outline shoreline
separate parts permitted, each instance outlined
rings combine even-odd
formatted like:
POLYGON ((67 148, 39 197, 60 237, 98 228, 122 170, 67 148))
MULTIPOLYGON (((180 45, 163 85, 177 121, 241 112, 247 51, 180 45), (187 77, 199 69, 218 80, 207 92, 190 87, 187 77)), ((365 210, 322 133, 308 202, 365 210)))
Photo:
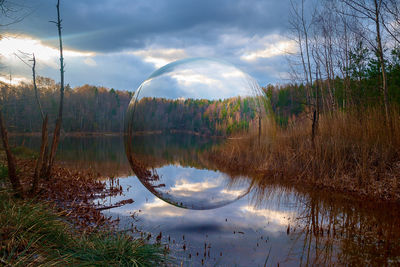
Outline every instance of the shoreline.
MULTIPOLYGON (((378 204, 393 205, 400 206, 400 194, 381 194, 386 184, 371 185, 371 188, 380 190, 379 193, 371 189, 368 191, 364 188, 358 188, 352 185, 350 186, 344 182, 340 184, 330 183, 326 181, 312 181, 312 179, 308 179, 301 181, 295 177, 283 179, 274 177, 269 172, 263 171, 256 171, 256 175, 260 176, 262 180, 255 179, 255 183, 259 183, 262 185, 258 185, 264 189, 270 186, 277 185, 294 189, 302 194, 305 194, 318 191, 328 196, 334 196, 353 201, 369 201, 378 204)), ((276 175, 280 176, 281 174, 276 175)))
MULTIPOLYGON (((98 137, 105 136, 124 136, 124 133, 122 132, 65 132, 60 134, 61 137, 65 136, 70 137, 98 137)), ((41 137, 41 132, 20 133, 13 132, 9 132, 9 136, 25 136, 30 137, 28 136, 37 137, 41 137)), ((49 134, 52 135, 52 133, 49 134)))
POLYGON ((111 186, 100 180, 101 175, 91 170, 79 170, 63 167, 56 163, 53 168, 53 175, 50 181, 40 180, 37 194, 31 195, 27 190, 30 186, 35 160, 17 158, 17 166, 22 170, 19 174, 25 193, 24 199, 14 197, 7 176, 3 174, 0 179, 0 233, 4 233, 0 240, 1 256, 0 265, 12 266, 16 263, 20 265, 28 265, 87 266, 94 266, 100 263, 105 266, 114 266, 122 263, 127 267, 132 261, 144 266, 151 266, 169 263, 168 252, 161 243, 148 242, 144 237, 134 237, 126 233, 121 233, 115 229, 120 220, 103 215, 102 210, 113 208, 127 204, 132 203, 132 199, 123 200, 111 206, 105 206, 99 203, 96 204, 94 200, 121 193, 122 188, 117 185, 111 186), (5 244, 10 244, 10 246, 1 246, 5 244))
MULTIPOLYGON (((233 135, 232 136, 214 135, 210 135, 192 131, 174 130, 168 131, 138 131, 133 133, 132 136, 156 135, 160 135, 165 134, 165 135, 172 134, 184 134, 202 137, 209 138, 215 138, 238 139, 248 138, 246 137, 237 137, 233 135)), ((124 132, 62 132, 60 136, 63 137, 91 137, 114 136, 124 136, 128 135, 124 132)), ((41 132, 28 132, 24 133, 18 132, 9 132, 9 136, 26 136, 41 137, 41 132)), ((48 135, 52 135, 51 131, 48 135)))

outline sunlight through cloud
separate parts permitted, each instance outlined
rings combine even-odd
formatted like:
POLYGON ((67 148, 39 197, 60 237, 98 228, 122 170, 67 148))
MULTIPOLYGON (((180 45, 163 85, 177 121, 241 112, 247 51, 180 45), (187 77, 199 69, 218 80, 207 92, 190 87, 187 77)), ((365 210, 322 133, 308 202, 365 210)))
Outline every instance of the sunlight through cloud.
POLYGON ((140 50, 132 52, 131 53, 141 58, 146 62, 151 63, 157 68, 159 68, 173 61, 174 61, 185 58, 187 56, 185 51, 182 49, 178 49, 170 48, 168 49, 150 49, 140 50))
MULTIPOLYGON (((24 37, 5 37, 0 40, 0 54, 8 61, 16 61, 20 60, 14 54, 20 54, 20 52, 32 54, 33 52, 38 62, 42 62, 45 64, 54 68, 58 68, 59 49, 43 44, 42 41, 34 39, 25 35, 24 37)), ((91 57, 95 55, 95 53, 89 52, 84 52, 66 49, 64 49, 64 57, 91 57)))
MULTIPOLYGON (((237 54, 242 61, 253 64, 260 59, 267 59, 282 56, 286 54, 295 52, 297 48, 295 41, 289 39, 281 35, 277 34, 271 34, 262 36, 256 35, 251 37, 243 36, 239 39, 246 40, 246 44, 240 45, 238 48, 237 54)), ((229 36, 225 36, 224 40, 229 40, 229 36)))
POLYGON ((261 58, 269 58, 277 56, 279 56, 295 51, 296 46, 294 42, 292 41, 278 41, 280 42, 269 44, 267 44, 265 48, 260 50, 250 51, 241 56, 241 59, 247 61, 254 61, 261 58))

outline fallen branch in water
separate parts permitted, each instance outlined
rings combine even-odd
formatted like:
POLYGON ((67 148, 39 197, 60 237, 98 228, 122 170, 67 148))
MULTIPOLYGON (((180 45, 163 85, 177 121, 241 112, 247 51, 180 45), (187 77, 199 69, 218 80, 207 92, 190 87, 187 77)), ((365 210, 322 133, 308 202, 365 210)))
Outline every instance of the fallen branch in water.
POLYGON ((100 211, 105 210, 106 210, 119 207, 123 206, 127 204, 130 204, 134 202, 133 199, 126 199, 128 200, 124 200, 120 201, 113 205, 101 207, 96 208, 96 210, 100 211))

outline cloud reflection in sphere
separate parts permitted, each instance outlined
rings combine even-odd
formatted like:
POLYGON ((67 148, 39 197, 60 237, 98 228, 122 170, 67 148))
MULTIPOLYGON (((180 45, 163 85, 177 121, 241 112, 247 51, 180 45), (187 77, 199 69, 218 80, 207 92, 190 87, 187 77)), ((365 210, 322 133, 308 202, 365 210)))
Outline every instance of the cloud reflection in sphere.
POLYGON ((253 78, 227 62, 205 58, 192 58, 173 62, 157 70, 141 84, 133 96, 127 111, 125 129, 125 145, 127 157, 134 172, 147 189, 166 202, 183 208, 196 209, 208 209, 220 207, 232 202, 248 193, 250 182, 244 170, 237 170, 233 164, 234 158, 221 157, 226 154, 240 158, 234 151, 236 146, 252 137, 260 137, 261 123, 265 117, 264 97, 261 89, 253 78))

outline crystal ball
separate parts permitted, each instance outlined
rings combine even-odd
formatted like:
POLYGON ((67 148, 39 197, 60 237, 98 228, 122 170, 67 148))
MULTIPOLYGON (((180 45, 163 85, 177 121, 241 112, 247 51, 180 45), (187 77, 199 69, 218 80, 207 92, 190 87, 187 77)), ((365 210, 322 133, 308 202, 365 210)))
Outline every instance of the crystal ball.
POLYGON ((139 87, 135 92, 128 107, 125 122, 125 147, 128 160, 134 173, 145 187, 158 198, 178 207, 192 209, 211 209, 226 205, 246 195, 250 190, 251 181, 245 167, 241 166, 243 154, 251 143, 259 142, 266 115, 266 99, 262 90, 254 79, 233 65, 224 61, 207 58, 191 58, 176 61, 168 64, 152 73, 139 87))

